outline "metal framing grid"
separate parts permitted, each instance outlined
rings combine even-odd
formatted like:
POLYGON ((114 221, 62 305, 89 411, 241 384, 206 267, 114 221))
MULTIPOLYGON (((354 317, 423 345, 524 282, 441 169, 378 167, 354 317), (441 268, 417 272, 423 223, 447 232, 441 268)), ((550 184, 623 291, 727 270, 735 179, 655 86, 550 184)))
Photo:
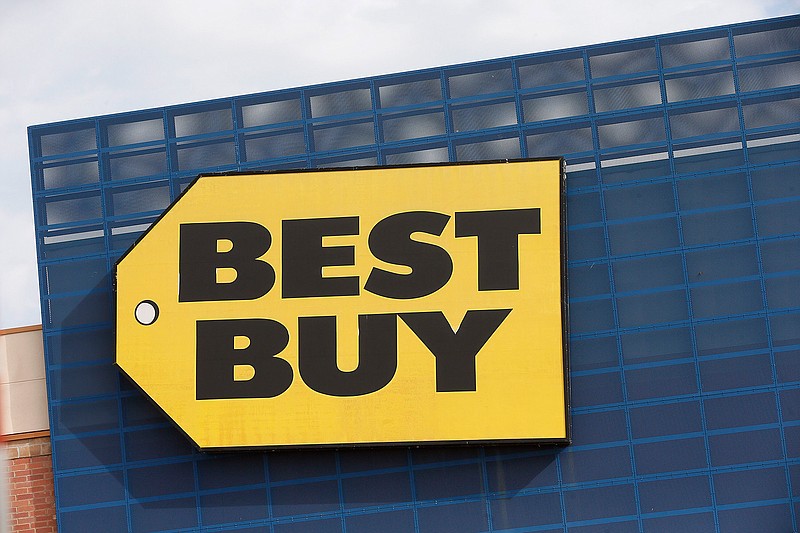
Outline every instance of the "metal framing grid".
POLYGON ((800 43, 800 16, 782 18, 613 43, 31 127, 29 137, 59 530, 341 532, 384 531, 797 531, 800 506, 800 43), (564 155, 567 161, 573 417, 573 445, 564 450, 528 446, 335 450, 219 455, 198 453, 113 367, 112 270, 117 258, 200 172, 376 165, 564 155))

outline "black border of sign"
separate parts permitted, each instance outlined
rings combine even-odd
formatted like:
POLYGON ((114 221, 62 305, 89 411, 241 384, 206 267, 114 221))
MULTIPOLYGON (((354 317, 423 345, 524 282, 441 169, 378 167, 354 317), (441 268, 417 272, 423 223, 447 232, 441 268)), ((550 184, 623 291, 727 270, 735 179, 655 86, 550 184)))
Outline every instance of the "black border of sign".
POLYGON ((115 366, 134 386, 145 397, 200 451, 212 453, 304 449, 344 449, 384 447, 388 446, 409 447, 434 446, 439 447, 453 446, 518 445, 532 444, 542 446, 549 445, 562 447, 571 444, 572 438, 571 401, 571 387, 569 357, 569 311, 567 263, 568 237, 567 222, 566 163, 563 157, 544 157, 540 158, 524 158, 414 164, 347 167, 236 171, 203 173, 198 175, 116 261, 113 268, 114 328, 115 366), (503 164, 534 161, 559 161, 560 226, 562 351, 564 386, 565 432, 566 437, 562 439, 505 439, 375 442, 314 444, 278 444, 255 446, 202 447, 133 380, 119 365, 116 359, 117 337, 117 267, 127 256, 169 212, 198 181, 205 177, 290 174, 368 170, 381 170, 391 168, 411 168, 474 165, 503 164))

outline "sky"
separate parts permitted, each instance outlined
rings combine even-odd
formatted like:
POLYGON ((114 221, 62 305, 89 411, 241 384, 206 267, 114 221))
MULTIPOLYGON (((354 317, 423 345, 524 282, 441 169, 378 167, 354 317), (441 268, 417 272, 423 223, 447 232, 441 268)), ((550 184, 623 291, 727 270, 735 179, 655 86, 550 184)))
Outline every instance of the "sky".
POLYGON ((439 66, 572 47, 800 13, 800 0, 673 0, 657 3, 635 0, 597 2, 585 0, 350 0, 345 2, 316 0, 0 0, 0 237, 0 329, 41 324, 26 129, 31 125, 439 66))

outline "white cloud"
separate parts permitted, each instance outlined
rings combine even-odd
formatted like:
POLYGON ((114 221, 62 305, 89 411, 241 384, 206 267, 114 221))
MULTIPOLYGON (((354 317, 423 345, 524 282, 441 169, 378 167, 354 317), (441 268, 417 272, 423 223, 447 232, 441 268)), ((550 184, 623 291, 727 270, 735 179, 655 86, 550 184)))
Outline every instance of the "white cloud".
POLYGON ((687 0, 655 3, 638 0, 557 2, 553 1, 486 0, 352 0, 348 2, 231 0, 109 2, 105 0, 45 1, 6 0, 0 22, 0 147, 0 225, 4 252, 0 272, 3 283, 0 329, 38 321, 36 284, 29 281, 35 273, 31 239, 30 195, 26 130, 28 125, 401 71, 570 47, 795 13, 800 7, 800 1, 762 2, 751 0, 687 0))

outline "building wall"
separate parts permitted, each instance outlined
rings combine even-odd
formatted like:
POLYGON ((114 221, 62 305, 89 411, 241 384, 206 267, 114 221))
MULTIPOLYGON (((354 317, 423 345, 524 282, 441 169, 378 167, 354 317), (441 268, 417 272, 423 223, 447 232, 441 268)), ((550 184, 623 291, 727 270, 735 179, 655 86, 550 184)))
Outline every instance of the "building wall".
POLYGON ((47 533, 56 531, 56 519, 52 461, 48 417, 45 371, 41 326, 24 327, 0 330, 0 427, 7 460, 5 466, 8 474, 3 490, 7 490, 7 500, 12 532, 34 531, 47 533))
POLYGON ((32 326, 4 330, 0 330, 0 427, 4 434, 15 434, 47 430, 49 426, 48 421, 47 396, 41 326, 32 326))
POLYGON ((453 531, 797 531, 800 506, 800 193, 797 186, 800 166, 800 16, 585 47, 31 127, 29 135, 58 518, 61 531, 249 530, 274 532, 453 531), (200 172, 420 163, 564 155, 567 165, 568 258, 573 444, 565 449, 526 446, 285 451, 238 454, 200 454, 114 367, 113 264, 200 172))
POLYGON ((49 435, 45 431, 45 436, 13 440, 6 443, 10 513, 12 532, 57 533, 51 450, 49 435))

